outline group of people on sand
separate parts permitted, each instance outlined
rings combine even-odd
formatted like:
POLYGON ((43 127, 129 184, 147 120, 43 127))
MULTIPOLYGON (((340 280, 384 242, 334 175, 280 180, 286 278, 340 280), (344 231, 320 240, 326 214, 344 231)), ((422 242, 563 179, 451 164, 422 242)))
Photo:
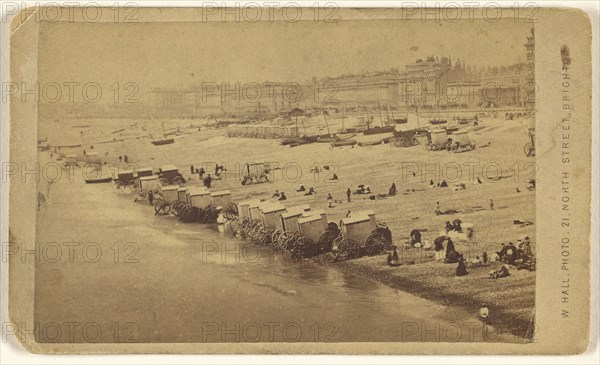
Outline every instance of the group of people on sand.
POLYGON ((525 236, 521 239, 517 239, 517 246, 512 241, 507 244, 502 243, 499 251, 495 252, 495 260, 503 262, 509 265, 513 265, 519 268, 532 270, 535 264, 535 256, 531 247, 531 242, 529 236, 525 236))
POLYGON ((279 192, 279 190, 275 190, 277 191, 272 195, 272 198, 278 201, 283 201, 287 200, 287 198, 285 194, 285 192, 279 192))

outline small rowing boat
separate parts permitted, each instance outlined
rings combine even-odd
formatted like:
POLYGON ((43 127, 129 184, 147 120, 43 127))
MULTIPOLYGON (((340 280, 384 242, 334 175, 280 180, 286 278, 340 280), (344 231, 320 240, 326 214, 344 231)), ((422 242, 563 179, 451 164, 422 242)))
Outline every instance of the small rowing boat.
POLYGON ((390 133, 394 131, 394 126, 386 126, 384 127, 376 126, 371 128, 370 128, 363 131, 364 136, 365 135, 369 135, 385 133, 390 133))
POLYGON ((362 147, 373 146, 377 145, 384 144, 384 143, 383 139, 379 140, 362 142, 358 142, 357 145, 362 147))
POLYGON ((112 177, 108 177, 106 178, 89 179, 85 179, 86 184, 107 183, 109 183, 113 181, 113 179, 112 177))
POLYGON ((163 145, 170 144, 174 143, 174 139, 172 138, 167 138, 169 139, 164 139, 154 140, 150 142, 154 145, 163 145))
POLYGON ((355 146, 358 142, 356 140, 350 139, 344 139, 346 140, 341 140, 335 141, 331 143, 332 147, 355 146))
POLYGON ((323 136, 319 136, 316 141, 318 143, 333 143, 341 141, 347 140, 356 136, 356 133, 353 133, 342 136, 337 136, 331 137, 323 136))

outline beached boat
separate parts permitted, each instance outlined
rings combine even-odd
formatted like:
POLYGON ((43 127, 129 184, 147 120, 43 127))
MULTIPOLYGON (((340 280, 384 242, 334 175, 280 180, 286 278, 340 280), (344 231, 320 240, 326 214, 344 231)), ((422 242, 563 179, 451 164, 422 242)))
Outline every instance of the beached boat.
POLYGON ((439 119, 433 119, 431 120, 430 121, 430 122, 432 125, 436 125, 443 124, 447 123, 447 120, 439 119))
POLYGON ((352 146, 357 144, 358 143, 356 140, 350 139, 344 139, 346 140, 341 140, 335 141, 331 143, 332 147, 333 147, 352 146))
POLYGON ((356 136, 356 133, 352 133, 350 134, 341 136, 339 135, 332 137, 331 137, 327 135, 323 136, 319 136, 316 141, 316 142, 321 143, 330 143, 347 140, 356 136))
POLYGON ((106 178, 87 179, 85 179, 86 184, 107 183, 109 183, 113 181, 113 179, 112 177, 108 177, 106 178))
POLYGON ((167 136, 165 132, 164 123, 162 123, 163 133, 163 138, 161 139, 155 140, 151 140, 151 143, 154 145, 163 145, 175 143, 173 138, 166 138, 167 136))
POLYGON ((170 144, 174 143, 174 139, 172 138, 167 138, 169 139, 164 139, 154 140, 150 142, 154 145, 163 145, 170 144))
POLYGON ((289 145, 293 147, 298 145, 316 142, 318 137, 319 136, 301 136, 303 137, 291 138, 285 139, 280 142, 280 145, 289 145))
POLYGON ((378 126, 374 126, 374 127, 364 130, 363 133, 365 135, 371 135, 385 133, 390 133, 394 131, 394 126, 386 126, 382 127, 378 126))
POLYGON ((384 140, 382 139, 373 141, 358 142, 357 144, 362 147, 373 146, 377 145, 384 144, 384 140))

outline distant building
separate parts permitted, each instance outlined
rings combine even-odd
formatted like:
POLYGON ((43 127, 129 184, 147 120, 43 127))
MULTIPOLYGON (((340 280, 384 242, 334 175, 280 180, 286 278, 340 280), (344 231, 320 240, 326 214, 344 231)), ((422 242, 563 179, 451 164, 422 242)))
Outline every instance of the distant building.
POLYGON ((402 71, 396 69, 358 74, 349 74, 301 83, 290 82, 286 83, 270 82, 242 84, 230 83, 203 85, 187 90, 155 89, 154 94, 157 115, 177 115, 186 117, 205 116, 245 116, 253 118, 271 117, 294 108, 316 111, 320 110, 380 112, 411 109, 430 110, 515 107, 532 109, 535 105, 535 39, 533 28, 525 44, 526 62, 505 66, 479 68, 467 65, 458 58, 453 64, 452 56, 429 56, 406 65, 402 71))

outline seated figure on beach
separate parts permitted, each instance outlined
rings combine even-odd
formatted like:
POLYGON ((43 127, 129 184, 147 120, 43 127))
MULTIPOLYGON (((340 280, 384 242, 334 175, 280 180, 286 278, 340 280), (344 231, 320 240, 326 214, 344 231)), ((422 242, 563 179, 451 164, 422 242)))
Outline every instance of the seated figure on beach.
POLYGON ((281 192, 281 193, 278 199, 279 201, 283 201, 287 200, 287 198, 284 192, 281 192))
POLYGON ((400 265, 399 261, 399 257, 397 252, 397 248, 394 246, 392 246, 393 251, 389 253, 388 252, 387 262, 389 266, 398 266, 400 265))
POLYGON ((507 267, 503 265, 498 270, 494 270, 490 271, 489 276, 491 278, 495 279, 507 277, 510 275, 509 271, 507 267))
POLYGON ((447 237, 446 242, 446 253, 445 258, 447 263, 454 263, 458 261, 458 253, 457 253, 453 242, 450 237, 447 237))
POLYGON ((453 222, 453 229, 455 232, 462 233, 462 229, 461 224, 462 223, 460 219, 455 219, 453 222))
POLYGON ((304 186, 305 185, 300 185, 298 189, 297 188, 296 192, 304 192, 306 190, 304 186))
POLYGON ((340 179, 338 177, 337 174, 334 173, 330 179, 328 180, 336 181, 340 179))
POLYGON ((316 194, 316 190, 312 187, 308 188, 310 189, 303 195, 314 195, 316 194))
POLYGON ((468 274, 466 266, 466 262, 462 254, 461 253, 458 257, 458 265, 456 271, 456 276, 464 276, 468 274))
POLYGON ((410 233, 410 245, 414 247, 421 247, 421 232, 417 229, 413 229, 410 233))
POLYGON ((454 230, 454 228, 451 222, 450 221, 446 221, 445 225, 445 229, 446 233, 447 233, 454 230))

